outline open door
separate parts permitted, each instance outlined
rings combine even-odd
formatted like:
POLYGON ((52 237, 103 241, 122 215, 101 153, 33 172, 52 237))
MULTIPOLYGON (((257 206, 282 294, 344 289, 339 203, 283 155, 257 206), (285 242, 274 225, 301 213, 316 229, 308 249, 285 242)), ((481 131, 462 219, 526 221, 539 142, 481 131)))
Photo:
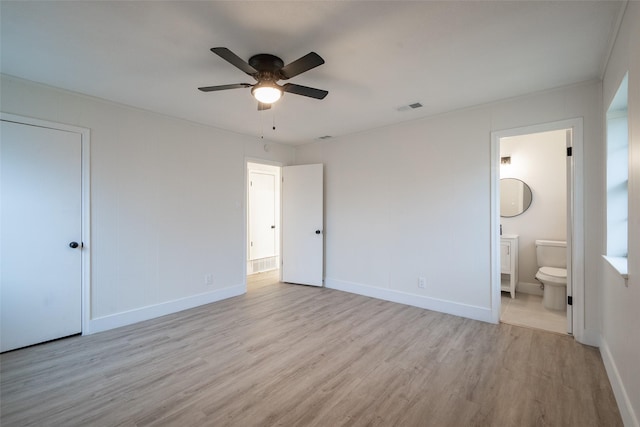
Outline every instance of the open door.
POLYGON ((282 167, 282 282, 319 286, 323 286, 323 165, 319 164, 282 167))
POLYGON ((567 187, 566 191, 567 199, 567 239, 566 237, 567 245, 566 249, 567 265, 567 284, 566 291, 567 299, 566 303, 567 323, 567 334, 573 334, 573 273, 574 269, 573 264, 573 227, 571 226, 574 216, 574 166, 572 153, 573 141, 573 127, 566 130, 566 143, 567 153, 566 162, 567 178, 566 183, 567 187))

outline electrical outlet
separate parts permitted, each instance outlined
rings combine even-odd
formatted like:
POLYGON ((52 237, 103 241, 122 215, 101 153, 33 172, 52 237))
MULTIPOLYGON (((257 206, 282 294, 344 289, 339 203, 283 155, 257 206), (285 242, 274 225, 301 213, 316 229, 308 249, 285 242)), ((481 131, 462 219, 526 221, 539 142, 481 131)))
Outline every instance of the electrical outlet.
POLYGON ((419 277, 418 280, 418 287, 424 289, 426 286, 426 278, 424 277, 419 277))
POLYGON ((213 276, 214 275, 210 273, 205 275, 205 285, 210 286, 214 284, 213 276))

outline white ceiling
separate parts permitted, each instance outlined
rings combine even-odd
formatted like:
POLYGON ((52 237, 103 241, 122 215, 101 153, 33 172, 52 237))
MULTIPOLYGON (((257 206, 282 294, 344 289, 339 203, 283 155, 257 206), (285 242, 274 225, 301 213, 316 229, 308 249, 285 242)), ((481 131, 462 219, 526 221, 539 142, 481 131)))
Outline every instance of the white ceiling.
POLYGON ((307 143, 325 135, 340 136, 488 102, 601 77, 624 2, 612 1, 472 1, 458 2, 350 1, 246 2, 166 1, 4 2, 0 2, 1 69, 2 73, 241 133, 290 144, 307 143), (245 60, 256 53, 272 53, 289 63, 313 50, 325 59, 326 64, 293 78, 289 82, 329 90, 329 95, 321 101, 287 93, 271 110, 259 112, 248 88, 202 94, 196 87, 244 82, 253 83, 252 79, 208 50, 218 46, 227 47, 245 60), (418 102, 425 107, 401 112, 397 108, 418 102))

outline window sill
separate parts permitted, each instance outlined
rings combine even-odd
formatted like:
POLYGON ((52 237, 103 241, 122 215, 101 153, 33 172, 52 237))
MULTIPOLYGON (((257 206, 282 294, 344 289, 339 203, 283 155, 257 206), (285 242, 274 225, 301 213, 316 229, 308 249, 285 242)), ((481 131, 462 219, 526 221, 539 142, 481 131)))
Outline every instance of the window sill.
POLYGON ((627 261, 628 263, 627 257, 615 257, 603 255, 603 257, 620 276, 625 280, 625 285, 627 285, 628 275, 628 266, 627 261))

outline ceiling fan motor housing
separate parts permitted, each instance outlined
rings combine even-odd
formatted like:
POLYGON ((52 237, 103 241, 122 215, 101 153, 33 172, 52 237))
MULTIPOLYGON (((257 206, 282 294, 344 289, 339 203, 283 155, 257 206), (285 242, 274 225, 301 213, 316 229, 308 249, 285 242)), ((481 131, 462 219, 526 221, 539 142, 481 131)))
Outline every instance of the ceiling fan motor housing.
POLYGON ((258 71, 258 74, 267 73, 274 75, 278 73, 280 69, 284 68, 284 63, 282 59, 273 55, 267 54, 258 54, 251 57, 248 62, 252 67, 258 71))

